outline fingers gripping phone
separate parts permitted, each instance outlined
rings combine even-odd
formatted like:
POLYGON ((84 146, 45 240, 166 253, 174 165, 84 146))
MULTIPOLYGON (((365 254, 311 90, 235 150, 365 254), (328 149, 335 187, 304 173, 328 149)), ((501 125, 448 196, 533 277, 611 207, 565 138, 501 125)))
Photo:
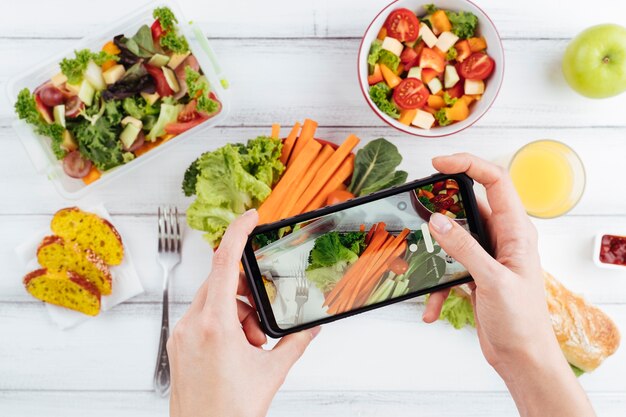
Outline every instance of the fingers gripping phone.
POLYGON ((467 270, 444 252, 429 234, 428 221, 432 213, 438 212, 448 216, 471 233, 484 247, 486 240, 478 213, 472 180, 464 174, 437 175, 276 222, 257 227, 249 237, 243 256, 243 265, 264 331, 272 337, 278 337, 448 287, 472 281, 467 270))

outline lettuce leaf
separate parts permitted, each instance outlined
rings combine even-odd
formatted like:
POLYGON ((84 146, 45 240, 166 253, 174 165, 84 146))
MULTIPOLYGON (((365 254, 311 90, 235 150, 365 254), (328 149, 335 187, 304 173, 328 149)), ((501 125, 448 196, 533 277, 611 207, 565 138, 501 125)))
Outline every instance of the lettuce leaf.
POLYGON ((456 291, 452 290, 443 305, 439 319, 447 321, 456 329, 460 329, 466 326, 476 327, 472 303, 468 298, 458 295, 456 291))
POLYGON ((392 92, 388 85, 384 82, 380 82, 370 87, 369 92, 370 97, 379 109, 386 114, 395 119, 399 119, 400 114, 397 108, 390 100, 391 94, 392 92))
POLYGON ((203 154, 188 168, 183 181, 183 189, 186 195, 196 194, 196 198, 187 211, 187 221, 190 227, 206 232, 204 238, 214 246, 218 245, 228 225, 238 216, 250 208, 257 207, 269 196, 272 184, 278 179, 284 168, 279 159, 282 149, 282 142, 276 139, 262 137, 249 141, 248 145, 238 144, 228 144, 214 151, 203 154))

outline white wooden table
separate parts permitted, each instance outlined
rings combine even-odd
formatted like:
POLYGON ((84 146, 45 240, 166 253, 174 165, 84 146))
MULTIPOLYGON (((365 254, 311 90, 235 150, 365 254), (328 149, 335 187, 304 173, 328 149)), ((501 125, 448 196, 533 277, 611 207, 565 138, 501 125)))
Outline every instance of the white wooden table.
MULTIPOLYGON (((505 161, 520 145, 538 138, 556 138, 569 144, 581 155, 588 173, 586 196, 569 215, 551 221, 537 221, 543 265, 574 290, 601 306, 626 332, 626 272, 599 271, 591 262, 592 236, 597 229, 626 228, 626 202, 623 171, 626 154, 626 96, 598 101, 583 99, 566 87, 560 72, 560 57, 569 39, 586 26, 607 21, 626 24, 626 3, 607 0, 562 2, 539 0, 520 2, 481 0, 479 4, 498 26, 507 53, 504 86, 493 108, 476 126, 450 138, 423 140, 403 135, 384 125, 366 106, 356 81, 356 58, 360 37, 370 20, 389 0, 245 1, 182 1, 181 6, 188 17, 199 23, 211 39, 232 84, 233 108, 227 123, 176 148, 169 154, 105 188, 80 203, 105 202, 134 256, 146 293, 70 331, 60 331, 50 322, 42 304, 28 296, 21 285, 22 269, 15 258, 13 248, 35 230, 47 226, 52 212, 71 203, 61 200, 47 180, 36 176, 10 125, 14 117, 11 103, 3 96, 0 105, 0 250, 0 416, 164 416, 168 413, 167 401, 156 397, 151 388, 160 317, 161 275, 155 260, 156 205, 171 202, 183 208, 189 203, 179 189, 185 167, 202 152, 269 132, 272 121, 288 126, 307 117, 320 121, 319 136, 340 142, 352 131, 365 141, 384 136, 397 144, 404 157, 403 166, 414 179, 431 173, 430 157, 465 150, 495 161, 505 161)), ((483 361, 474 330, 455 331, 443 322, 428 326, 420 322, 422 304, 407 302, 326 326, 286 381, 271 410, 270 416, 507 416, 517 412, 498 375, 483 361)), ((109 0, 105 3, 80 0, 23 0, 4 3, 0 15, 0 83, 52 54, 62 52, 87 33, 105 28, 107 22, 141 4, 134 0, 109 0)), ((623 416, 626 409, 626 351, 624 347, 595 372, 580 379, 601 416, 623 416)), ((181 316, 210 267, 211 250, 188 231, 183 260, 172 283, 174 320, 181 316)))

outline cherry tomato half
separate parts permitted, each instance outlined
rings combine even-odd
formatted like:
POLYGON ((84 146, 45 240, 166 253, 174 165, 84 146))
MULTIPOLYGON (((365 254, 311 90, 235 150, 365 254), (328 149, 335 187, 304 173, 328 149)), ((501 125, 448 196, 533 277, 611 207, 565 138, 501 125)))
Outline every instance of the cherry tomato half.
POLYGON ((394 90, 393 95, 393 99, 396 105, 402 109, 415 109, 423 107, 427 100, 429 95, 428 91, 424 84, 418 78, 405 78, 394 90))
POLYGON ((155 20, 151 27, 152 39, 153 37, 154 42, 158 43, 159 40, 163 33, 164 32, 160 23, 158 19, 156 20, 155 20))
POLYGON ((460 76, 465 79, 476 80, 483 80, 489 77, 495 68, 495 63, 493 59, 486 54, 481 52, 475 52, 462 62, 458 64, 458 68, 457 69, 460 76))
POLYGON ((410 42, 416 40, 419 34, 419 21, 416 15, 410 9, 402 8, 393 11, 386 20, 385 26, 389 36, 394 38, 402 42, 410 42))
POLYGON ((335 190, 328 195, 327 200, 327 205, 332 205, 344 202, 345 201, 355 198, 353 194, 346 190, 335 190))
POLYGON ((397 275, 401 275, 405 273, 408 269, 408 264, 404 258, 400 257, 394 259, 391 264, 390 266, 390 270, 397 275))

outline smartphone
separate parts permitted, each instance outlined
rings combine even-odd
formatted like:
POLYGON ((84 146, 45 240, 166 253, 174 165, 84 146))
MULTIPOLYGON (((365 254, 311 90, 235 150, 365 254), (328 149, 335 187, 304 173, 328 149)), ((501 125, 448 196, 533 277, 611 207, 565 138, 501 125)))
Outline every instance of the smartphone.
POLYGON ((471 233, 478 242, 488 250, 473 190, 473 182, 466 174, 436 175, 269 224, 259 226, 250 234, 242 259, 249 286, 258 311, 263 330, 270 336, 275 338, 431 292, 471 281, 468 271, 445 252, 430 235, 427 222, 434 211, 448 216, 471 233))

